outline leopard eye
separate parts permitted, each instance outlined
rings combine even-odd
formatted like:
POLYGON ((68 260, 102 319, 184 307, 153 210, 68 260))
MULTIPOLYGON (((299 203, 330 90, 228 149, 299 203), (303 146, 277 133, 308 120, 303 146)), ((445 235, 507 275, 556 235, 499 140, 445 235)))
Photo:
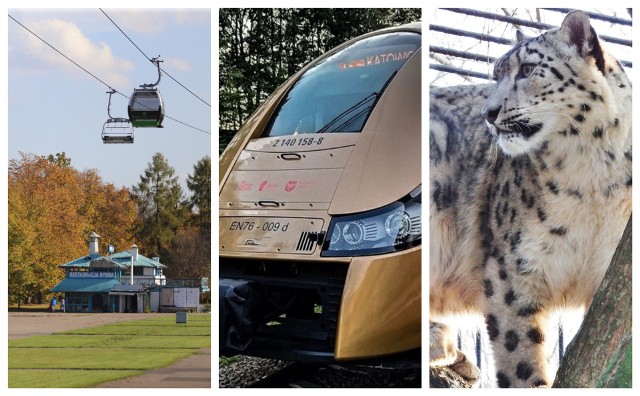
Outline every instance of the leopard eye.
POLYGON ((530 76, 533 72, 535 68, 535 64, 526 63, 521 65, 520 70, 518 77, 519 78, 526 78, 530 76))

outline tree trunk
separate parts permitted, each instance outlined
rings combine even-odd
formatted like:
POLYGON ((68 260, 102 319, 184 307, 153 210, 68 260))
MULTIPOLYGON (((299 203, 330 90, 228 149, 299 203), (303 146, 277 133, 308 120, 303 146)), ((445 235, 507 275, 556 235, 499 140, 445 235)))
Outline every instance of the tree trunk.
POLYGON ((473 386, 457 373, 448 367, 444 366, 445 367, 430 367, 430 381, 429 388, 470 388, 473 386))
POLYGON ((632 376, 632 277, 632 223, 630 217, 625 230, 600 287, 590 307, 578 333, 568 347, 561 366, 558 371, 553 387, 572 388, 598 388, 602 387, 623 388, 630 388, 632 376))

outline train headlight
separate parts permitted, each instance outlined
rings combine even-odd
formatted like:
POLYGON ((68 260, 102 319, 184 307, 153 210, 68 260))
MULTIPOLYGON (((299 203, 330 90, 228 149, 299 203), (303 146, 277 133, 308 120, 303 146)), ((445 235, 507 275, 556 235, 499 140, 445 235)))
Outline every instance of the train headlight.
POLYGON ((350 222, 346 223, 342 229, 342 233, 343 235, 344 241, 350 245, 357 245, 363 241, 365 233, 363 226, 363 222, 359 221, 350 222))
POLYGON ((400 210, 393 213, 386 218, 385 223, 385 230, 388 236, 393 237, 401 238, 405 238, 408 234, 411 228, 411 219, 409 215, 405 212, 400 210))
POLYGON ((421 187, 418 187, 403 199, 381 208, 366 212, 352 215, 337 216, 332 219, 328 229, 328 237, 323 248, 321 256, 357 256, 379 254, 402 250, 421 244, 421 187))

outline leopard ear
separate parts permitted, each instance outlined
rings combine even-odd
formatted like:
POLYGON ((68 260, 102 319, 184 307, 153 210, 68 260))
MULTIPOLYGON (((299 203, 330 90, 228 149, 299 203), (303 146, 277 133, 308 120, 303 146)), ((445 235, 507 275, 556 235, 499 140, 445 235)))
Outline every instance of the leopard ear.
POLYGON ((589 16, 582 11, 571 11, 565 18, 559 30, 560 34, 568 44, 576 46, 580 55, 584 58, 590 56, 594 57, 598 68, 604 75, 605 71, 603 51, 601 47, 595 31, 591 26, 589 16))
POLYGON ((519 43, 527 39, 527 38, 523 32, 519 29, 517 29, 516 32, 516 42, 519 43))

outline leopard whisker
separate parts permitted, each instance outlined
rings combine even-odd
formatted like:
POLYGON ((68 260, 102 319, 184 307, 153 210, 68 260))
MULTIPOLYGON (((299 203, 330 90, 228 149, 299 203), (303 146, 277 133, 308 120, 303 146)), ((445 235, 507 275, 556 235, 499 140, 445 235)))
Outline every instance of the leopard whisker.
MULTIPOLYGON (((561 116, 569 118, 569 119, 573 128, 578 131, 578 134, 582 135, 583 133, 581 126, 571 115, 561 112, 547 111, 543 108, 537 108, 527 112, 527 116, 548 115, 552 115, 561 116)), ((521 124, 529 126, 534 125, 530 123, 520 122, 521 124)), ((546 106, 549 108, 554 106, 546 106)))

